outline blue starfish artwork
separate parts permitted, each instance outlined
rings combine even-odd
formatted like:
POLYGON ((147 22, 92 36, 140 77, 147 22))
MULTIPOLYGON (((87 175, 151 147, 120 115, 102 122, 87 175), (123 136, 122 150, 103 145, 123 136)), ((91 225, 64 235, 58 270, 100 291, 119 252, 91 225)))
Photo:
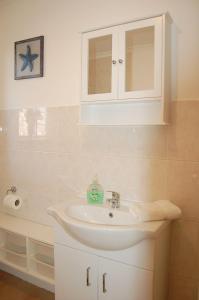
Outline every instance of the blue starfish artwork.
POLYGON ((20 58, 23 60, 23 64, 21 68, 21 71, 24 71, 28 66, 30 70, 31 73, 33 70, 34 66, 33 61, 38 58, 39 55, 37 54, 32 54, 31 52, 31 48, 28 44, 27 46, 27 50, 26 54, 19 54, 20 58))

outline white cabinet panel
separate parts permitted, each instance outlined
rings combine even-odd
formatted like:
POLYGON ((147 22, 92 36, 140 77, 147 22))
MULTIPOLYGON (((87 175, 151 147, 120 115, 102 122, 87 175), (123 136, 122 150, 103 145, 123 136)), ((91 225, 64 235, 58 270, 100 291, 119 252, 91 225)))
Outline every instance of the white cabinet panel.
POLYGON ((100 259, 99 264, 99 300, 153 300, 153 272, 136 268, 109 260, 105 259, 100 259))
POLYGON ((98 259, 96 256, 92 255, 60 245, 56 244, 55 249, 55 263, 56 267, 55 276, 55 290, 56 300, 97 300, 98 261, 98 259))

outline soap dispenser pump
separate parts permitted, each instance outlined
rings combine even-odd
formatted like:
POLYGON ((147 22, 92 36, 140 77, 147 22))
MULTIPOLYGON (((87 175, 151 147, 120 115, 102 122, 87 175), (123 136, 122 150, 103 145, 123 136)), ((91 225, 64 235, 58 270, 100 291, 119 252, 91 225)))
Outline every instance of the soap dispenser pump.
POLYGON ((97 176, 95 176, 92 183, 89 186, 87 190, 87 200, 89 204, 103 204, 104 196, 104 192, 102 186, 99 184, 97 176))

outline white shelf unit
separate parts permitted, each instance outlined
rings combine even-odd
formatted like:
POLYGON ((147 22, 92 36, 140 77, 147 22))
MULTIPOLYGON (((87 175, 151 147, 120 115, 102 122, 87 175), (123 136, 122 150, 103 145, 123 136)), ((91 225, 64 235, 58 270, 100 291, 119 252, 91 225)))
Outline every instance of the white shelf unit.
POLYGON ((39 224, 26 220, 0 213, 0 269, 11 273, 23 279, 53 292, 54 292, 54 241, 52 229, 48 226, 39 224))

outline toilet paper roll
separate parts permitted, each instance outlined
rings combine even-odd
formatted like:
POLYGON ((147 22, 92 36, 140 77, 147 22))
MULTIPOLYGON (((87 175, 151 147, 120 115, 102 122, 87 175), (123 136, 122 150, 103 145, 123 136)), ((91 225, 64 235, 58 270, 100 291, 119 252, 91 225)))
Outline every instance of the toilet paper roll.
POLYGON ((8 196, 7 194, 3 200, 3 203, 4 207, 10 208, 16 210, 20 209, 23 203, 23 200, 16 194, 8 194, 8 196))

